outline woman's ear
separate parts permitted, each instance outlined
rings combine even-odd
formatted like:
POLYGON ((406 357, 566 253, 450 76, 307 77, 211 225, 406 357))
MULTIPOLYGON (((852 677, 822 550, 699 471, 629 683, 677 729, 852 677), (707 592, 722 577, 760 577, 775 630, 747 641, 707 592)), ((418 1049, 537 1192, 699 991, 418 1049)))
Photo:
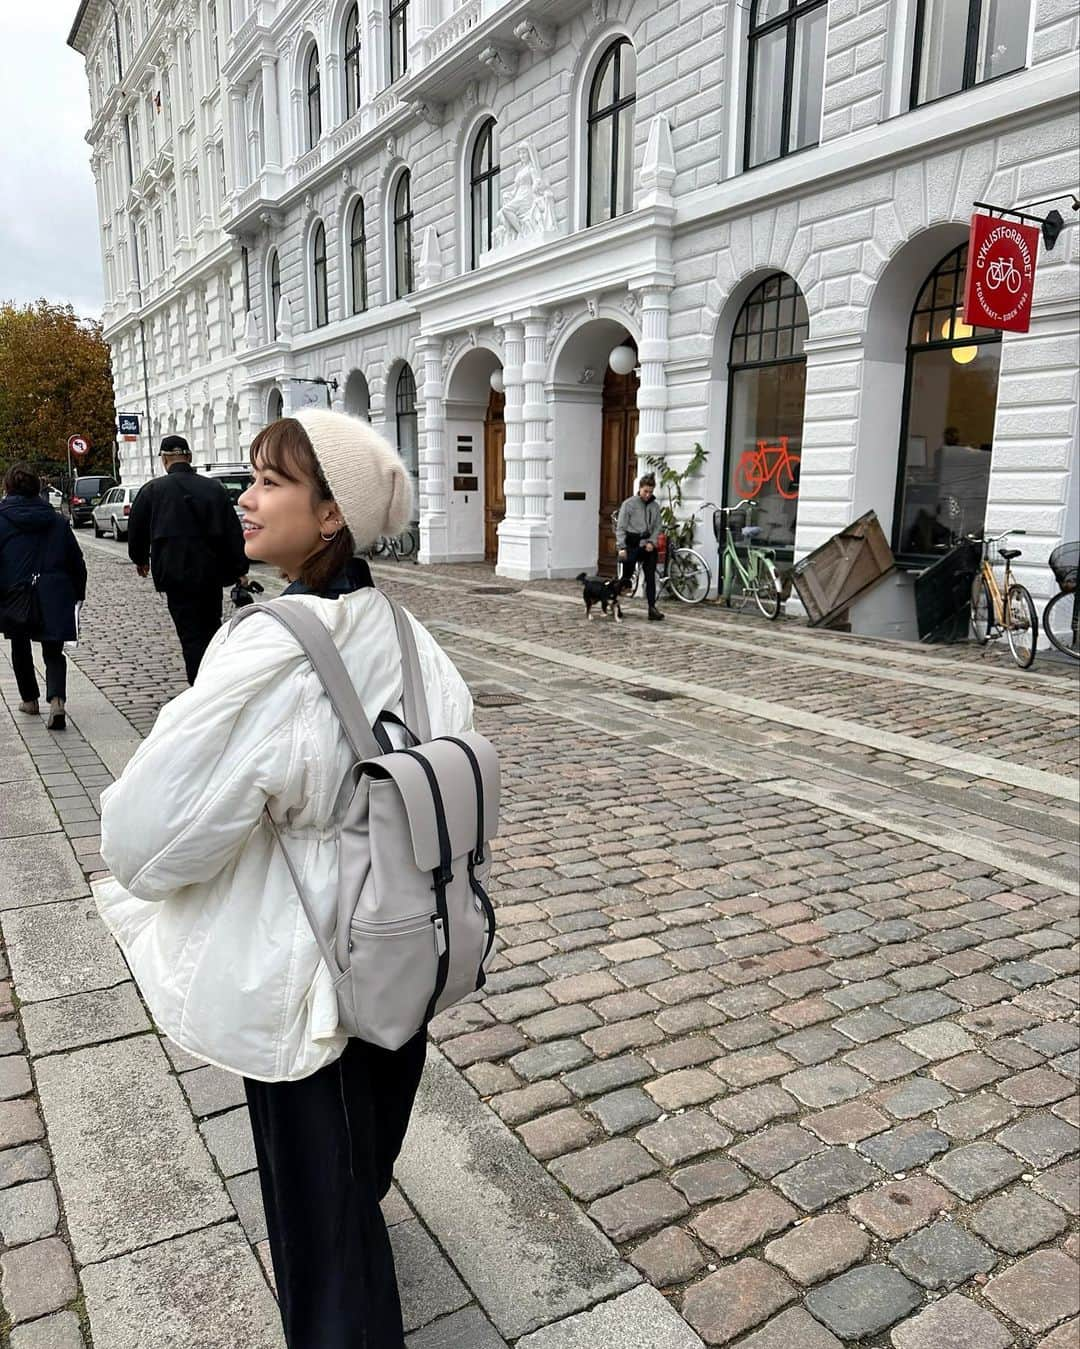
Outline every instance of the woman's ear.
POLYGON ((321 533, 329 534, 341 529, 345 523, 344 517, 336 501, 331 500, 320 502, 316 512, 321 533))

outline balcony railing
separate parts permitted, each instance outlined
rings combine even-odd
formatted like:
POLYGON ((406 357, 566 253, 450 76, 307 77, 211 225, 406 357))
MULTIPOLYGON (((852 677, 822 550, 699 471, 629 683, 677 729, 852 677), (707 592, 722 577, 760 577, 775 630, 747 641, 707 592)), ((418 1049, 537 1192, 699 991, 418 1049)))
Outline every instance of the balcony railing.
POLYGON ((483 16, 484 7, 483 0, 465 0, 450 15, 432 30, 422 43, 423 65, 428 64, 457 43, 469 30, 478 25, 483 16))

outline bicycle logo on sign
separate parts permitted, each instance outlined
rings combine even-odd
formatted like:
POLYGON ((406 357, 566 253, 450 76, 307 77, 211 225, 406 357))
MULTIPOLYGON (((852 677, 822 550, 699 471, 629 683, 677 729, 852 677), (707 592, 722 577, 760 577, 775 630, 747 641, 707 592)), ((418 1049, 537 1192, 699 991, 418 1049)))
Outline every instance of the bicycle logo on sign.
POLYGON ((1004 285, 1008 292, 1015 295, 1019 292, 1022 282, 1022 275, 1011 258, 998 258, 989 263, 986 270, 986 283, 988 289, 995 290, 1004 285))
POLYGON ((777 492, 783 499, 794 500, 798 497, 797 471, 800 461, 800 455, 791 453, 787 436, 780 436, 778 445, 769 445, 763 440, 758 440, 754 449, 744 451, 736 468, 735 483, 736 490, 743 498, 754 499, 768 483, 774 483, 777 492))

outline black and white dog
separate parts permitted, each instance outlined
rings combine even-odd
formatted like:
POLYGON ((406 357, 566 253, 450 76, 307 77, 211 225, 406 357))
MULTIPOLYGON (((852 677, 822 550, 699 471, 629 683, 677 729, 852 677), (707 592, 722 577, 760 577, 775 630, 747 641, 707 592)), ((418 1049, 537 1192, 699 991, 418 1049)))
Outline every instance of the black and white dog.
POLYGON ((583 572, 575 578, 583 585, 583 598, 586 610, 587 618, 591 620, 593 605, 600 604, 603 614, 608 615, 610 605, 611 616, 615 622, 622 622, 622 611, 618 600, 623 586, 618 577, 609 578, 590 576, 583 572))

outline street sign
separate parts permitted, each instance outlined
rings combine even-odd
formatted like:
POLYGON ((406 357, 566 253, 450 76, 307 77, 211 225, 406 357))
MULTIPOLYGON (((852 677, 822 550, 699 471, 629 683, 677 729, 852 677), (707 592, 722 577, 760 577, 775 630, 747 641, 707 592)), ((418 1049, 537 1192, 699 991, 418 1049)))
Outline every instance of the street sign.
POLYGON ((90 446, 86 439, 79 435, 72 435, 68 441, 68 448, 71 454, 79 458, 81 458, 89 453, 90 446))
POLYGON ((138 437, 140 429, 140 419, 138 414, 124 413, 118 413, 118 429, 120 436, 127 440, 133 440, 138 437))
POLYGON ((974 327, 986 327, 1026 333, 1029 329, 1038 249, 1039 229, 1019 222, 976 213, 971 219, 963 315, 964 321, 974 327))

